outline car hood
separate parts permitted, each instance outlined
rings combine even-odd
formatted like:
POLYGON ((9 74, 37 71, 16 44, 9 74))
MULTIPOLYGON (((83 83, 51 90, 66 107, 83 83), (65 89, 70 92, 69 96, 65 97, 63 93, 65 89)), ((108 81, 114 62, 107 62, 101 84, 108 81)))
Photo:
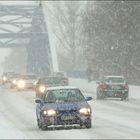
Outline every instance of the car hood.
POLYGON ((27 79, 23 81, 26 83, 33 83, 37 80, 33 79, 27 79))
POLYGON ((85 107, 89 107, 88 103, 85 101, 81 102, 74 102, 60 103, 46 103, 42 109, 45 110, 52 109, 61 111, 68 110, 66 111, 73 110, 79 110, 81 108, 85 107))

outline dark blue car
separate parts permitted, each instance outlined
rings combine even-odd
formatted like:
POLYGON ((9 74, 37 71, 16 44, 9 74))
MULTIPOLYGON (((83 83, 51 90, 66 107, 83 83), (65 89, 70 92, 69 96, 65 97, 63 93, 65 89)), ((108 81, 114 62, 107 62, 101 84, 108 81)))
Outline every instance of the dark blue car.
POLYGON ((87 102, 87 101, 92 100, 92 97, 89 97, 85 98, 79 89, 75 87, 65 86, 61 86, 57 87, 49 87, 44 95, 42 99, 36 99, 35 102, 37 103, 36 110, 37 119, 38 127, 42 129, 43 130, 45 130, 51 127, 68 126, 79 126, 83 127, 84 126, 87 128, 91 128, 91 108, 87 102))

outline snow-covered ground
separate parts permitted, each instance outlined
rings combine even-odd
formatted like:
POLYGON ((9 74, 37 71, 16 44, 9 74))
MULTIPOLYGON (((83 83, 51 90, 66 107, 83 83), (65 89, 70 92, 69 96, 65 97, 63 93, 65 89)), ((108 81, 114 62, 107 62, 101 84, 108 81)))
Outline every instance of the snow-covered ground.
MULTIPOLYGON (((132 92, 134 96, 128 101, 121 101, 116 99, 98 100, 94 99, 94 100, 89 102, 92 108, 92 129, 76 129, 64 130, 66 129, 58 130, 42 131, 37 127, 36 120, 35 109, 36 105, 34 101, 35 99, 35 91, 28 91, 18 92, 14 89, 9 89, 8 86, 1 86, 0 89, 0 139, 13 139, 11 138, 18 139, 22 139, 26 138, 31 139, 95 139, 104 139, 114 139, 114 138, 118 139, 122 138, 129 139, 139 139, 140 137, 140 98, 135 98, 140 96, 138 96, 138 92, 140 91, 140 87, 130 86, 131 88, 130 92, 132 92)), ((77 79, 70 79, 70 85, 77 86, 84 90, 85 95, 95 95, 96 91, 96 86, 95 82, 88 83, 87 80, 77 79)))

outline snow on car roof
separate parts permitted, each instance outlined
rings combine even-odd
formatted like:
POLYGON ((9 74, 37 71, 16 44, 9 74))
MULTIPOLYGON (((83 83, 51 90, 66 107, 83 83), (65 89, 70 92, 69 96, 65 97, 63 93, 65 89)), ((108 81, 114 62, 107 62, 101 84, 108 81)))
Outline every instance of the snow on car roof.
POLYGON ((119 76, 113 75, 104 76, 107 78, 115 77, 116 78, 124 78, 124 76, 119 76))
POLYGON ((55 87, 48 87, 47 90, 53 90, 66 89, 79 89, 79 88, 72 86, 59 86, 55 87))

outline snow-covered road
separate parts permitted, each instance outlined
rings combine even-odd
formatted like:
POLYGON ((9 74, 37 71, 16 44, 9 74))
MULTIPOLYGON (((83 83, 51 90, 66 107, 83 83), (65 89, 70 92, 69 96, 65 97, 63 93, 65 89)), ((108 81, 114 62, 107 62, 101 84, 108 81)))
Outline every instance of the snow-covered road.
MULTIPOLYGON (((17 139, 22 138, 22 139, 26 138, 31 139, 83 139, 105 138, 107 139, 120 138, 124 138, 128 139, 131 138, 133 139, 140 138, 140 99, 132 98, 128 101, 112 100, 106 99, 108 100, 99 101, 95 99, 89 102, 92 107, 93 116, 92 129, 76 129, 64 130, 66 129, 58 130, 42 131, 38 128, 36 124, 35 107, 36 105, 34 101, 35 99, 35 93, 32 91, 17 92, 15 89, 10 89, 6 86, 1 86, 0 89, 0 139, 17 138, 17 139)), ((96 87, 93 83, 93 88, 92 89, 90 84, 86 84, 82 85, 82 81, 84 84, 84 81, 76 80, 70 80, 71 85, 75 85, 79 86, 79 83, 81 83, 81 88, 84 88, 84 94, 87 95, 91 94, 94 98, 95 92, 96 87)))

